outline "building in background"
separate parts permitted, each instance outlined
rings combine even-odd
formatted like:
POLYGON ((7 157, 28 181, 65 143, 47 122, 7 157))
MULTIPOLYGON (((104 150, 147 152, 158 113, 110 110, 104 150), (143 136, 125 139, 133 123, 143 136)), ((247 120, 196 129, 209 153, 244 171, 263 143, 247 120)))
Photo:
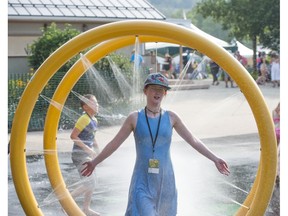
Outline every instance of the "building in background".
POLYGON ((60 29, 67 23, 71 24, 73 28, 83 32, 98 26, 116 21, 134 19, 157 20, 164 20, 167 18, 146 0, 116 0, 112 1, 94 0, 19 0, 8 0, 8 74, 19 73, 25 73, 29 72, 29 67, 27 57, 29 55, 27 47, 35 40, 42 35, 41 28, 48 26, 54 21, 60 29))

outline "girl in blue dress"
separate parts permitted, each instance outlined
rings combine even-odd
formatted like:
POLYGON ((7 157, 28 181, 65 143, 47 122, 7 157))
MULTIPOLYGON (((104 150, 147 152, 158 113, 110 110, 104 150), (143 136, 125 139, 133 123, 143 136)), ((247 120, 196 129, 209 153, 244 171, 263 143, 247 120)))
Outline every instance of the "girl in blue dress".
POLYGON ((169 83, 166 77, 159 73, 149 74, 144 84, 144 92, 147 102, 145 108, 131 113, 126 119, 117 135, 113 138, 96 158, 89 162, 84 163, 85 167, 82 171, 82 175, 86 176, 90 176, 97 165, 108 157, 124 142, 132 131, 134 135, 136 148, 136 160, 129 190, 129 199, 125 216, 175 216, 177 213, 177 193, 173 168, 170 155, 170 148, 173 129, 189 144, 200 153, 215 163, 215 165, 221 174, 229 175, 228 166, 225 161, 218 157, 206 147, 204 143, 192 135, 192 134, 176 113, 162 109, 161 104, 162 100, 170 88, 169 83))

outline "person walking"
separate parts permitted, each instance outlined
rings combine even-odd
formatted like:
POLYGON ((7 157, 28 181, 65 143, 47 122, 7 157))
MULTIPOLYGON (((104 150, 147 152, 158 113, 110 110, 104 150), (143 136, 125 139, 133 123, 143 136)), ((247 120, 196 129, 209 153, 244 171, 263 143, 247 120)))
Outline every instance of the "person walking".
POLYGON ((213 80, 212 85, 219 85, 218 76, 219 68, 220 68, 218 64, 211 59, 210 62, 210 67, 211 73, 213 77, 213 80))
POLYGON ((76 167, 82 180, 81 184, 75 189, 71 192, 72 198, 74 198, 84 194, 83 211, 86 215, 93 216, 97 216, 101 215, 97 212, 93 211, 90 207, 93 192, 96 186, 96 178, 95 173, 87 178, 84 178, 81 173, 81 171, 83 168, 83 163, 90 160, 95 158, 99 153, 99 147, 97 143, 95 138, 95 134, 97 129, 97 120, 95 116, 98 112, 98 104, 97 100, 95 96, 91 94, 86 94, 88 95, 84 95, 80 102, 82 108, 84 113, 77 121, 71 133, 70 137, 74 142, 72 153, 72 159, 73 163, 76 167))
POLYGON ((135 53, 135 49, 133 49, 131 53, 130 59, 130 63, 133 63, 136 68, 137 70, 138 68, 138 70, 142 68, 144 61, 144 60, 141 54, 139 53, 135 53))
POLYGON ((266 55, 267 54, 263 53, 262 52, 260 62, 259 64, 260 74, 257 79, 256 82, 257 84, 261 85, 265 85, 267 80, 268 72, 268 67, 266 61, 266 55))
POLYGON ((146 106, 139 110, 129 114, 116 136, 106 145, 101 153, 96 158, 91 161, 83 163, 85 167, 82 171, 82 176, 90 176, 97 165, 108 157, 117 150, 130 134, 132 131, 134 134, 136 149, 136 160, 132 177, 130 184, 128 203, 125 216, 137 216, 142 215, 157 216, 175 216, 177 213, 177 193, 173 168, 170 153, 170 149, 173 129, 191 146, 214 163, 219 172, 225 175, 229 175, 230 171, 226 162, 217 156, 200 140, 193 135, 175 112, 162 109, 161 103, 170 88, 167 78, 160 73, 154 73, 148 75, 144 83, 144 87, 143 91, 146 97, 146 106))
POLYGON ((163 63, 162 70, 162 74, 168 78, 170 79, 175 77, 172 76, 172 58, 167 52, 165 55, 165 59, 163 63))
POLYGON ((271 55, 272 60, 271 67, 271 80, 273 84, 273 87, 280 87, 280 60, 279 55, 275 52, 274 51, 271 55))

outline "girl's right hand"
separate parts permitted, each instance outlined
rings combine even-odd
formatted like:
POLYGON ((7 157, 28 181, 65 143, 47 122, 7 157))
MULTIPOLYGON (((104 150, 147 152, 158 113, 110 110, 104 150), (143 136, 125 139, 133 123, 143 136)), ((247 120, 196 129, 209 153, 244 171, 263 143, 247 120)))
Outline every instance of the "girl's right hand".
POLYGON ((92 174, 95 167, 93 166, 92 161, 88 161, 90 162, 86 162, 82 164, 85 166, 81 171, 82 176, 86 176, 88 177, 92 174))

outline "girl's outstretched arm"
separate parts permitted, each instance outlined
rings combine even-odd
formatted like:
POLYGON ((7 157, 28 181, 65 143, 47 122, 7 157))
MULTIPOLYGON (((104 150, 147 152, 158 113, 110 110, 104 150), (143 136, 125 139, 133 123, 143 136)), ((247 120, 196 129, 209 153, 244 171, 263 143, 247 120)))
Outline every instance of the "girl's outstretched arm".
POLYGON ((194 136, 192 134, 184 124, 177 114, 174 114, 176 113, 170 111, 171 123, 178 134, 189 144, 200 153, 212 161, 213 161, 219 172, 225 175, 229 175, 230 171, 229 171, 227 163, 222 159, 218 157, 200 140, 194 136))
POLYGON ((97 165, 107 158, 108 157, 115 151, 119 148, 119 147, 127 138, 134 129, 136 124, 136 121, 138 116, 137 112, 134 112, 129 115, 116 135, 104 148, 98 156, 91 161, 83 163, 85 166, 81 172, 83 176, 90 176, 97 165))

